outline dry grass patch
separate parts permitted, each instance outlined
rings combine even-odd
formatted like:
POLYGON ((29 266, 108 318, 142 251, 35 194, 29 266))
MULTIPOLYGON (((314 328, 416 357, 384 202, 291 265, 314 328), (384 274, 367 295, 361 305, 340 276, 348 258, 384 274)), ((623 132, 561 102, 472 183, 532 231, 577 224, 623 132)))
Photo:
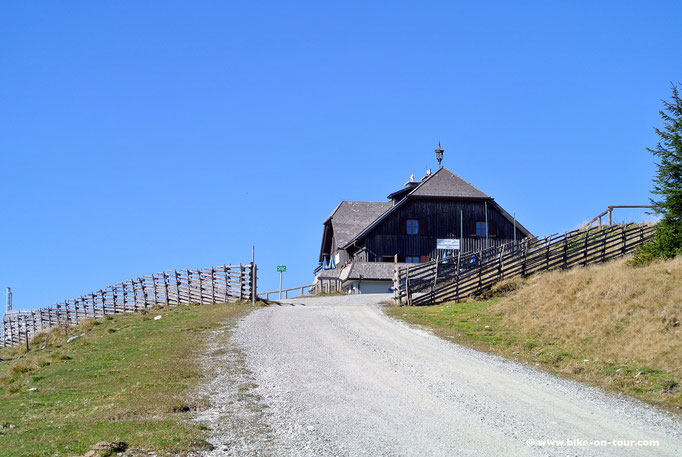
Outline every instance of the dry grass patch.
POLYGON ((628 267, 623 260, 601 265, 575 269, 565 272, 552 272, 530 278, 527 285, 514 294, 501 300, 491 308, 491 312, 502 317, 506 325, 512 326, 527 334, 534 334, 566 344, 592 347, 597 361, 618 361, 658 367, 682 378, 682 328, 679 323, 682 318, 682 258, 667 262, 659 262, 643 268, 628 267))

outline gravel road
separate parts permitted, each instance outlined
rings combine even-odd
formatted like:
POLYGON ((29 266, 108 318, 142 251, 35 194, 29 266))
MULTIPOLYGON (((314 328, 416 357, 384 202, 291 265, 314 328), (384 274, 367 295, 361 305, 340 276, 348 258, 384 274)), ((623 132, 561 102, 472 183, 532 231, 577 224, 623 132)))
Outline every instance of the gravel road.
POLYGON ((219 423, 210 424, 216 449, 207 455, 342 456, 584 456, 622 455, 635 456, 682 456, 682 422, 679 417, 644 404, 550 375, 522 364, 459 346, 385 316, 378 302, 389 297, 384 295, 357 295, 293 300, 254 311, 238 323, 230 339, 238 346, 245 368, 237 384, 249 386, 245 401, 239 401, 236 382, 218 378, 214 406, 228 413, 247 408, 252 412, 248 421, 231 421, 228 427, 219 423), (541 440, 563 440, 565 444, 545 443, 541 440))

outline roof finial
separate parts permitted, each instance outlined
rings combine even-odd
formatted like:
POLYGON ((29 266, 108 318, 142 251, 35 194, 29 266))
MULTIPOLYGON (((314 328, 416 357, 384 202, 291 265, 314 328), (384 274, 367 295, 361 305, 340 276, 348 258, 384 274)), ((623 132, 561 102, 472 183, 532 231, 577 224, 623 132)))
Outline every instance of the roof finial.
POLYGON ((440 141, 438 143, 438 148, 435 150, 436 156, 438 163, 440 169, 442 167, 441 163, 443 158, 443 153, 444 151, 441 146, 440 141))

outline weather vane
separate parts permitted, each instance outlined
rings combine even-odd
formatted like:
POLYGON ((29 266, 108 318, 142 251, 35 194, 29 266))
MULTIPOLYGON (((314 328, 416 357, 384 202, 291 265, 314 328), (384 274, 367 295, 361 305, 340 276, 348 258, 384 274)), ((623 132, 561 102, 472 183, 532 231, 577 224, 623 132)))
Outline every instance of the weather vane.
POLYGON ((442 167, 441 163, 443 159, 443 156, 444 150, 441 148, 440 141, 439 141, 437 150, 435 148, 436 158, 440 169, 442 167))

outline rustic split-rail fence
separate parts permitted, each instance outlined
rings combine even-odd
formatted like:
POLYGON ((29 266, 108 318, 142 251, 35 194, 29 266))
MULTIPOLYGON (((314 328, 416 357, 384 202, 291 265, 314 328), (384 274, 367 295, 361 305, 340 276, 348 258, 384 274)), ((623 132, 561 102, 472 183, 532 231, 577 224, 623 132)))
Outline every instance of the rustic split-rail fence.
POLYGON ((450 301, 458 301, 468 296, 479 294, 499 281, 516 277, 525 277, 538 272, 557 269, 564 269, 604 262, 630 253, 638 246, 652 238, 655 232, 655 225, 628 224, 603 226, 586 230, 577 230, 544 238, 527 238, 487 249, 483 249, 412 266, 397 268, 394 277, 394 297, 400 304, 417 305, 434 304, 450 301))
POLYGON ((95 319, 109 315, 134 312, 155 306, 176 306, 194 303, 201 304, 231 302, 244 300, 255 302, 257 285, 257 266, 253 263, 243 265, 227 265, 197 270, 174 270, 146 276, 118 283, 80 297, 40 309, 10 313, 4 316, 2 329, 0 329, 0 346, 11 346, 28 342, 38 331, 75 325, 85 319, 95 319))

